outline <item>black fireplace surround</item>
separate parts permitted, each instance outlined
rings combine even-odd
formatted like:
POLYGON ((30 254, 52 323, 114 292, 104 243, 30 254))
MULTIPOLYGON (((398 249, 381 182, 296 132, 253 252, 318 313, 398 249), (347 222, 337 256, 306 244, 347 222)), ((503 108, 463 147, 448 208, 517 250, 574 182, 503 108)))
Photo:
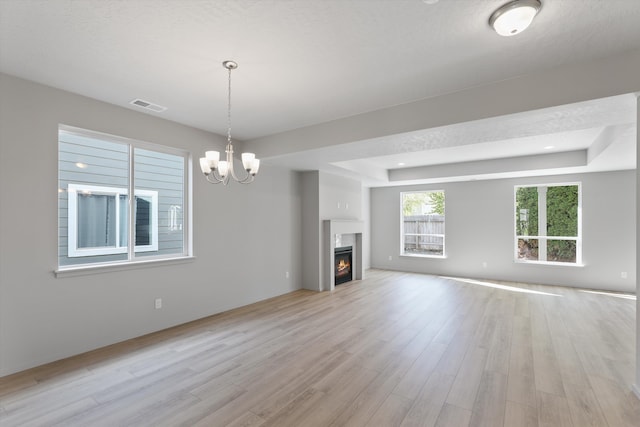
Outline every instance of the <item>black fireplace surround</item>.
POLYGON ((335 248, 334 264, 335 268, 335 285, 338 285, 347 282, 351 281, 353 276, 352 269, 352 246, 345 247, 335 248))

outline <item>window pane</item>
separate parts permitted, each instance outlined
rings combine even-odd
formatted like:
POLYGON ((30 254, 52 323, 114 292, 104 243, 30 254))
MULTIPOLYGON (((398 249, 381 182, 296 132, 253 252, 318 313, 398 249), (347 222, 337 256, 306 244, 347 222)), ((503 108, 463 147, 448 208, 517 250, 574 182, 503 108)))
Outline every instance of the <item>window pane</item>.
POLYGON ((576 262, 577 248, 577 242, 573 240, 547 240, 547 260, 553 262, 561 262, 574 263, 576 262))
POLYGON ((403 240, 402 253, 406 255, 421 255, 444 256, 445 216, 445 196, 444 191, 429 191, 427 192, 420 192, 402 193, 402 236, 403 240))
POLYGON ((152 202, 141 197, 135 197, 136 207, 135 230, 135 246, 150 245, 152 240, 152 202))
POLYGON ((555 186, 547 188, 547 236, 556 236, 573 237, 577 236, 578 230, 578 185, 572 185, 570 186, 555 186))
POLYGON ((539 243, 538 239, 518 239, 518 260, 538 260, 538 253, 539 243))
POLYGON ((184 201, 184 158, 180 156, 137 148, 134 151, 134 169, 136 200, 135 227, 136 256, 149 256, 184 253, 183 209, 184 201))
POLYGON ((404 254, 429 255, 438 255, 442 256, 444 253, 444 236, 418 235, 406 235, 405 236, 404 254))
POLYGON ((119 247, 128 247, 128 195, 120 195, 119 214, 119 247))
MULTIPOLYGON (((116 247, 116 236, 126 247, 126 239, 122 240, 122 229, 116 226, 117 206, 122 209, 122 203, 116 203, 115 194, 129 187, 129 149, 127 145, 60 130, 59 135, 58 166, 59 173, 58 208, 59 223, 58 228, 58 262, 60 266, 126 260, 128 255, 116 247), (70 206, 70 185, 75 185, 78 190, 73 195, 74 205, 70 206), (108 192, 98 192, 87 190, 87 188, 108 188, 108 192), (69 230, 70 223, 74 230, 69 230), (68 241, 73 238, 73 243, 68 241)), ((122 225, 126 226, 126 222, 118 221, 122 225)))
POLYGON ((79 194, 77 198, 77 248, 91 248, 116 247, 116 196, 84 194, 79 194))
POLYGON ((525 236, 534 236, 538 235, 538 187, 519 187, 516 192, 516 235, 525 236))

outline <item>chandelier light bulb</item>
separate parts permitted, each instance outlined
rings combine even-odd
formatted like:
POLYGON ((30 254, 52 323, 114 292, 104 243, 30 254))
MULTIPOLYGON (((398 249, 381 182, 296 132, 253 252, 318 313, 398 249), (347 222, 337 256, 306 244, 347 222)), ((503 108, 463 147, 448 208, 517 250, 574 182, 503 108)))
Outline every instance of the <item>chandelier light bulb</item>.
POLYGON ((199 159, 201 170, 203 174, 207 175, 210 173, 211 173, 212 168, 210 167, 208 159, 203 157, 199 159))
POLYGON ((249 170, 249 173, 254 176, 258 173, 260 164, 260 160, 258 159, 253 159, 251 162, 249 170))
POLYGON ((489 23, 500 36, 512 36, 518 34, 528 28, 539 11, 542 5, 539 0, 515 0, 498 8, 490 17, 489 23))
POLYGON ((220 176, 220 177, 225 178, 227 175, 229 171, 229 163, 226 161, 220 161, 218 164, 218 172, 220 176))
POLYGON ((248 171, 251 169, 252 162, 255 160, 255 154, 253 153, 243 153, 241 157, 244 169, 248 171))

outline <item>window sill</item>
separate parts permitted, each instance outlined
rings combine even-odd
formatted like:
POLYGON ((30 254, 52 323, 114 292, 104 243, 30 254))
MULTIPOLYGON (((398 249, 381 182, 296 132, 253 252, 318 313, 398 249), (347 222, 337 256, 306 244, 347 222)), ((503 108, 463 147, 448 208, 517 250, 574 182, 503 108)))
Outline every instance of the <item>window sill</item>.
POLYGON ((195 256, 184 256, 180 257, 134 261, 130 262, 110 263, 76 266, 62 267, 54 271, 55 278, 60 278, 71 277, 120 271, 144 268, 159 265, 166 265, 179 264, 187 262, 191 262, 195 260, 195 256))
POLYGON ((402 257, 415 258, 419 258, 438 259, 445 259, 448 257, 445 255, 430 255, 412 254, 401 254, 398 256, 402 257))
POLYGON ((585 267, 585 264, 581 263, 566 263, 562 262, 540 261, 526 261, 514 260, 514 264, 531 265, 556 266, 571 267, 579 267, 577 268, 585 267))

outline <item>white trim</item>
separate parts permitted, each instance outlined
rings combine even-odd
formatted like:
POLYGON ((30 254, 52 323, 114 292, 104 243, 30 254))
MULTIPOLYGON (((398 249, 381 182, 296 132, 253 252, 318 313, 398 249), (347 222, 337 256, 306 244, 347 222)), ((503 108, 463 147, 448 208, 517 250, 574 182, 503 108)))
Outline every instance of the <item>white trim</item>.
POLYGON ((546 261, 526 260, 528 261, 520 260, 515 260, 513 261, 515 264, 528 265, 540 265, 553 266, 576 267, 584 267, 587 265, 583 263, 556 262, 558 261, 546 261))
MULTIPOLYGON (((68 185, 68 235, 67 239, 68 249, 68 257, 86 257, 90 256, 123 254, 128 252, 128 247, 121 244, 120 239, 120 195, 128 195, 128 190, 123 188, 97 186, 72 183, 68 185), (78 209, 77 196, 77 192, 88 192, 92 194, 96 194, 114 196, 116 206, 115 211, 119 214, 116 215, 115 246, 106 247, 82 248, 77 248, 77 234, 78 220, 77 207, 78 209)), ((142 190, 136 189, 134 192, 134 199, 139 196, 146 199, 150 198, 151 208, 151 245, 135 245, 135 252, 149 252, 158 250, 158 192, 151 190, 142 190)), ((129 241, 131 241, 133 235, 130 221, 129 226, 129 241)), ((131 201, 129 204, 129 212, 132 212, 135 206, 131 201)), ((134 215, 127 215, 133 219, 134 215)), ((134 226, 135 228, 135 219, 133 221, 134 226)))
POLYGON ((53 272, 57 278, 73 277, 101 273, 105 273, 142 268, 146 266, 179 264, 185 262, 190 262, 196 259, 194 256, 175 256, 177 257, 167 258, 140 259, 133 261, 124 260, 121 262, 99 263, 80 265, 76 265, 61 267, 53 272))
MULTIPOLYGON (((139 195, 142 198, 151 198, 151 245, 141 245, 135 246, 134 251, 135 253, 142 252, 158 251, 158 191, 152 190, 148 190, 134 189, 134 204, 136 199, 139 195)), ((136 215, 131 215, 135 229, 136 215)), ((130 238, 133 239, 136 233, 130 233, 130 238)))
POLYGON ((447 256, 443 254, 444 255, 436 255, 420 254, 416 254, 403 253, 399 254, 400 257, 421 258, 445 259, 447 258, 447 256))

